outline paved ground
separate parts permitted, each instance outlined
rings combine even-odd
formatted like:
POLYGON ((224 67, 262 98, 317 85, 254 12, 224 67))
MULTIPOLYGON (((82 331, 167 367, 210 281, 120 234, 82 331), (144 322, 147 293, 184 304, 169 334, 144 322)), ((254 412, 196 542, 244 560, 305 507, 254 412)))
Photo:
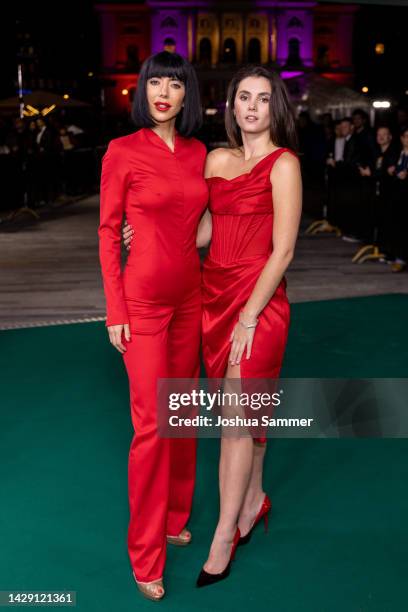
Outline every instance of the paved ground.
MULTIPOLYGON (((104 316, 104 302, 97 250, 98 196, 94 196, 43 214, 40 222, 5 228, 0 225, 0 271, 2 281, 0 287, 0 329, 72 320, 92 319, 104 316)), ((359 245, 346 243, 333 235, 304 236, 303 232, 312 219, 303 218, 296 255, 287 273, 289 301, 296 302, 390 293, 408 293, 408 273, 392 274, 388 265, 371 262, 359 265, 350 262, 359 245)))

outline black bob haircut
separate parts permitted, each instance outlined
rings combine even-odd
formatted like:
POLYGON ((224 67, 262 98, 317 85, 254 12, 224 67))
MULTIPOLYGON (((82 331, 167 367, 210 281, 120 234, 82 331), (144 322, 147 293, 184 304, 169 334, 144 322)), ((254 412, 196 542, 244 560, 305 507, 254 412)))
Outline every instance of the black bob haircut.
POLYGON ((185 86, 184 106, 176 118, 176 129, 183 137, 189 137, 202 126, 202 112, 198 80, 194 69, 190 63, 179 54, 162 51, 147 58, 142 65, 133 101, 131 116, 134 123, 137 127, 152 127, 156 125, 150 114, 146 93, 147 81, 153 77, 170 77, 182 81, 185 86))

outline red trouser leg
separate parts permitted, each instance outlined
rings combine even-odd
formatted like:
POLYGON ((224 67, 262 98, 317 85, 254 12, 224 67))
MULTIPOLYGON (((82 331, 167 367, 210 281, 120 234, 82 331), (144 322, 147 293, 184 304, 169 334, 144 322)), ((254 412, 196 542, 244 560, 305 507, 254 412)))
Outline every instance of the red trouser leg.
POLYGON ((131 417, 135 433, 130 446, 128 466, 128 484, 130 517, 128 529, 128 549, 131 564, 137 580, 145 583, 162 577, 166 554, 165 534, 169 485, 169 441, 157 437, 156 398, 156 385, 157 377, 167 376, 167 325, 161 330, 153 335, 132 333, 130 342, 126 344, 127 348, 124 359, 129 378, 131 417))
POLYGON ((171 377, 170 371, 177 371, 180 377, 190 377, 191 366, 197 358, 199 347, 199 331, 197 336, 196 328, 200 326, 200 316, 196 305, 195 310, 187 305, 176 308, 153 306, 138 307, 138 316, 130 316, 132 338, 124 355, 124 361, 129 377, 132 421, 135 432, 129 452, 128 477, 130 518, 128 532, 128 547, 131 564, 138 581, 149 582, 162 577, 166 558, 166 536, 168 532, 168 514, 171 505, 170 518, 171 535, 181 531, 188 519, 194 486, 196 457, 194 441, 160 438, 157 433, 157 379, 171 377))
MULTIPOLYGON (((201 330, 201 295, 197 292, 190 299, 179 306, 171 322, 169 330, 169 378, 199 378, 199 350, 201 330)), ((196 468, 196 451, 197 447, 196 438, 172 438, 170 442, 170 486, 167 531, 167 535, 179 535, 190 517, 194 489, 196 468)))

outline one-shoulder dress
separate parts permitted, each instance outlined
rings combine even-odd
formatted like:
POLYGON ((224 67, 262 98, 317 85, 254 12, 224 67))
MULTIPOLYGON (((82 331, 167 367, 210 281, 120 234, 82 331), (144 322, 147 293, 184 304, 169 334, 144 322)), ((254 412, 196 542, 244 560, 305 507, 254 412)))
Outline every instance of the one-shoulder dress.
MULTIPOLYGON (((202 282, 203 315, 202 328, 203 359, 207 376, 211 378, 223 378, 226 373, 231 345, 229 339, 240 312, 246 303, 266 262, 273 250, 272 236, 274 213, 270 173, 273 165, 283 152, 287 151, 295 155, 291 149, 281 147, 263 158, 249 171, 231 179, 216 176, 206 179, 209 189, 209 207, 212 217, 212 238, 208 253, 203 263, 202 282)), ((260 314, 256 329, 250 358, 246 359, 245 351, 240 364, 241 378, 278 378, 281 369, 287 340, 290 321, 290 307, 286 293, 287 281, 283 275, 273 295, 260 314)))

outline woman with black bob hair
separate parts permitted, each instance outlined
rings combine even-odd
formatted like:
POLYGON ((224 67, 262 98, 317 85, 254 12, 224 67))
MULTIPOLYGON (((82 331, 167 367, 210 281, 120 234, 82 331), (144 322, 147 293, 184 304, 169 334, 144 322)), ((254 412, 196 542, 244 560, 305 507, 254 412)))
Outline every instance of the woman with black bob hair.
POLYGON ((199 89, 196 73, 191 64, 180 55, 164 51, 151 56, 143 63, 133 101, 131 116, 136 128, 154 128, 156 124, 151 114, 146 93, 148 81, 153 77, 169 78, 176 79, 184 84, 185 94, 181 111, 175 117, 175 127, 179 134, 189 139, 202 125, 202 113, 199 89))
POLYGON ((163 577, 167 542, 178 545, 190 544, 191 534, 186 528, 191 509, 195 481, 196 439, 169 439, 158 435, 156 392, 157 378, 197 378, 199 373, 199 352, 201 317, 200 264, 196 243, 198 224, 207 204, 208 190, 203 174, 206 152, 205 146, 191 135, 200 127, 202 116, 197 78, 191 65, 180 55, 163 51, 147 59, 142 66, 133 104, 132 116, 138 131, 112 140, 103 159, 101 183, 99 250, 107 309, 106 326, 111 344, 122 354, 129 380, 131 416, 134 432, 129 454, 128 475, 130 517, 128 531, 128 550, 134 577, 141 593, 154 601, 164 597, 163 577), (124 215, 132 227, 133 246, 122 274, 120 244, 122 223, 124 215))

